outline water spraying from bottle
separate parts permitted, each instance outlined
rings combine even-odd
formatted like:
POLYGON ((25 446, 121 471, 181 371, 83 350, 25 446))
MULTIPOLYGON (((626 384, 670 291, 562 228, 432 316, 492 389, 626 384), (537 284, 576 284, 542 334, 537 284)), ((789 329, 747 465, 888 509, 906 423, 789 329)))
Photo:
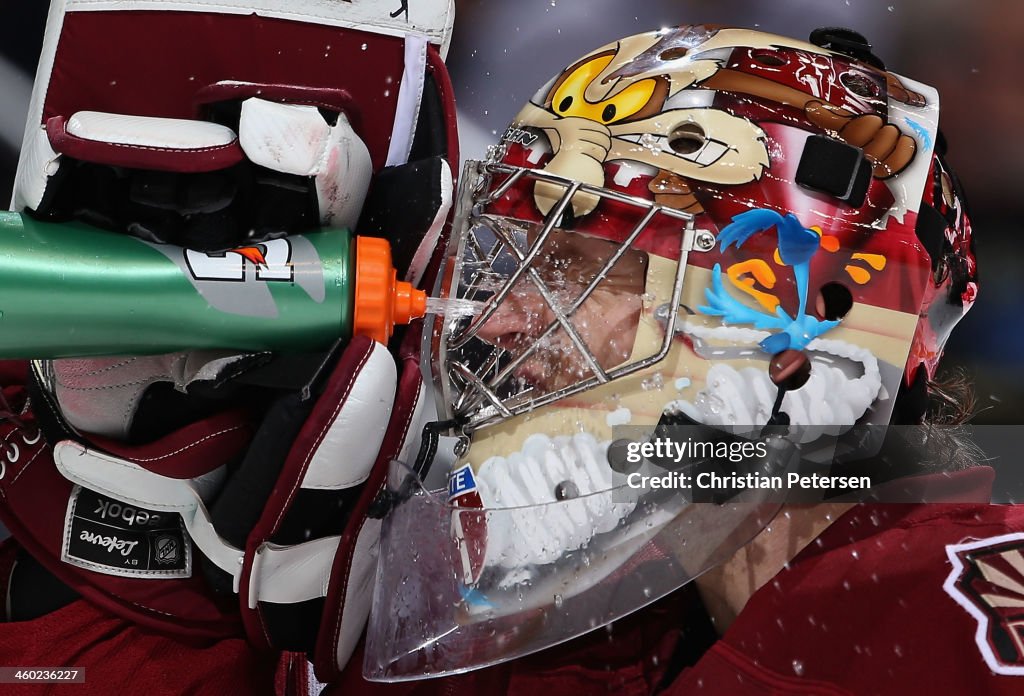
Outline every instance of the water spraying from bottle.
POLYGON ((426 302, 426 314, 443 315, 449 317, 457 317, 474 316, 478 314, 483 310, 486 303, 467 299, 427 297, 426 302))

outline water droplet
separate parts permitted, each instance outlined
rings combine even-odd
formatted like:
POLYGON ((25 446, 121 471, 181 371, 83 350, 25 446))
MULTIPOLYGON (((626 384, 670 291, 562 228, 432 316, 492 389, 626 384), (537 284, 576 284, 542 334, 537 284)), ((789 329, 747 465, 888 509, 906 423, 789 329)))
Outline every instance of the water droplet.
POLYGON ((361 45, 361 49, 362 51, 366 51, 368 47, 368 43, 364 43, 361 45))
POLYGON ((659 390, 664 387, 664 379, 660 373, 655 373, 648 378, 642 381, 641 384, 642 389, 646 391, 659 390))
POLYGON ((556 594, 553 598, 554 606, 560 609, 563 605, 564 601, 562 595, 556 594))
POLYGON ((894 651, 898 658, 899 657, 903 657, 903 651, 902 647, 898 644, 894 644, 894 651))
POLYGON ((851 552, 851 557, 855 560, 859 560, 859 555, 858 551, 854 550, 852 551, 851 552))
POLYGON ((891 13, 895 11, 895 6, 891 5, 890 5, 888 7, 887 5, 887 10, 891 13))
POLYGON ((662 150, 659 145, 659 137, 646 132, 639 138, 639 145, 645 149, 655 152, 662 150))
POLYGON ((794 673, 798 676, 802 676, 804 673, 804 663, 799 660, 792 660, 792 666, 794 673))

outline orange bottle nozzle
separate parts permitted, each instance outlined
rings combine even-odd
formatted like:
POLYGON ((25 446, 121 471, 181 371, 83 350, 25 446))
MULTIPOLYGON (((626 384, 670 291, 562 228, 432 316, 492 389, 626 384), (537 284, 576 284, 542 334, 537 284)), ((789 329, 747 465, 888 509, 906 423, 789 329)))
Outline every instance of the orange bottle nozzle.
POLYGON ((393 268, 390 245, 385 239, 357 236, 355 240, 355 265, 353 335, 363 335, 385 344, 389 341, 396 324, 406 324, 425 315, 426 309, 426 294, 409 283, 397 280, 397 271, 393 268))

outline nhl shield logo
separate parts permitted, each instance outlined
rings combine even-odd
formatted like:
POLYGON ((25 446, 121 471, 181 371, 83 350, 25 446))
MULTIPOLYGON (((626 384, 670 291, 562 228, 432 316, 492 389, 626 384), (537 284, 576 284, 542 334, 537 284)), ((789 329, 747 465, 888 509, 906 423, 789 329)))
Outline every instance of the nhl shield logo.
POLYGON ((155 558, 159 564, 168 564, 177 563, 180 557, 180 550, 178 541, 174 536, 168 535, 162 535, 157 538, 155 542, 155 558))
POLYGON ((962 544, 948 545, 946 550, 953 569, 943 586, 945 591, 978 622, 975 640, 989 668, 996 673, 1006 675, 1024 675, 1024 534, 1017 533, 962 544))
POLYGON ((467 464, 451 472, 449 479, 449 491, 448 503, 455 509, 466 507, 466 511, 452 511, 451 532, 457 544, 462 566, 462 577, 464 584, 471 587, 478 581, 483 569, 487 540, 487 525, 486 516, 471 465, 467 464))

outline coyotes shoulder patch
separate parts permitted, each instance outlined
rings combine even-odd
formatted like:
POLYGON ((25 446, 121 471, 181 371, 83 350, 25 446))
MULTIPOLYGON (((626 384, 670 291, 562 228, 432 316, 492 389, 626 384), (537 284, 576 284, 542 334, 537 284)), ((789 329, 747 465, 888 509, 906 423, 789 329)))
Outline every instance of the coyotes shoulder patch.
POLYGON ((993 672, 1004 675, 1024 675, 1024 533, 1015 533, 976 541, 947 545, 946 551, 953 568, 943 586, 944 590, 978 622, 975 640, 986 663, 993 672))

